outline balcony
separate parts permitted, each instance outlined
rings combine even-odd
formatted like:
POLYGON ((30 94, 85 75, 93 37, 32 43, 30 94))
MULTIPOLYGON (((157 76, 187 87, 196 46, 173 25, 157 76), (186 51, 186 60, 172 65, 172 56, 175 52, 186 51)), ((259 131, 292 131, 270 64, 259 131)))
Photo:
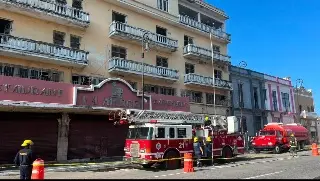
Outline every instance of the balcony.
POLYGON ((138 44, 141 45, 143 35, 147 32, 149 33, 150 47, 161 51, 168 52, 173 52, 177 50, 178 46, 178 41, 174 40, 162 35, 153 33, 149 31, 139 28, 128 25, 123 23, 117 22, 112 22, 110 26, 110 28, 109 37, 110 37, 122 40, 128 40, 138 44))
POLYGON ((25 15, 30 16, 36 18, 45 20, 68 26, 79 28, 85 28, 89 26, 90 22, 89 17, 89 13, 83 11, 79 9, 74 8, 67 5, 60 4, 53 1, 41 0, 0 0, 0 9, 5 9, 5 10, 25 15))
POLYGON ((81 50, 77 50, 66 47, 55 45, 51 43, 42 42, 24 38, 16 37, 10 35, 6 35, 2 34, 0 37, 0 55, 25 59, 47 63, 59 64, 64 66, 81 68, 88 65, 88 52, 81 50))
MULTIPOLYGON (((197 46, 192 44, 189 44, 185 46, 183 50, 183 56, 190 59, 200 60, 207 61, 211 61, 212 57, 212 52, 211 50, 200 47, 197 46)), ((214 52, 213 55, 213 59, 218 62, 226 64, 230 64, 231 63, 230 58, 229 56, 223 55, 217 52, 214 52)))
MULTIPOLYGON (((142 75, 142 64, 143 63, 130 60, 121 59, 117 58, 111 58, 109 61, 109 72, 121 73, 133 75, 142 75)), ((170 68, 156 66, 144 63, 144 76, 146 76, 152 78, 162 79, 172 81, 177 81, 179 78, 178 71, 173 69, 168 69, 170 68)))
MULTIPOLYGON (((213 87, 213 81, 212 77, 207 77, 193 73, 189 73, 191 74, 186 74, 184 77, 184 84, 187 85, 193 85, 202 86, 213 87)), ((216 88, 232 90, 232 83, 228 81, 216 78, 215 81, 215 86, 216 88)))
POLYGON ((210 34, 211 32, 213 36, 214 37, 219 40, 225 41, 226 42, 230 42, 231 40, 231 35, 224 32, 222 30, 216 29, 213 27, 207 25, 198 21, 192 19, 187 16, 180 15, 179 18, 180 23, 186 25, 186 26, 194 28, 202 32, 210 34))

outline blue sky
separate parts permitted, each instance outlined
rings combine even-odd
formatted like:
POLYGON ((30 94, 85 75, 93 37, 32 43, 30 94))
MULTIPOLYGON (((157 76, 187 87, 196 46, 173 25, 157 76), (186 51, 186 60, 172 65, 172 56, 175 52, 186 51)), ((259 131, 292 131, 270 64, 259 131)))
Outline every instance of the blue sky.
POLYGON ((320 82, 318 78, 320 78, 320 10, 320 0, 226 0, 208 0, 206 1, 223 10, 228 14, 230 18, 227 22, 227 32, 231 34, 232 41, 228 48, 228 53, 232 58, 232 64, 237 65, 241 61, 247 61, 247 68, 279 77, 291 76, 294 86, 297 78, 301 78, 304 82, 304 86, 313 90, 313 94, 315 98, 316 110, 319 115, 320 111, 320 82))

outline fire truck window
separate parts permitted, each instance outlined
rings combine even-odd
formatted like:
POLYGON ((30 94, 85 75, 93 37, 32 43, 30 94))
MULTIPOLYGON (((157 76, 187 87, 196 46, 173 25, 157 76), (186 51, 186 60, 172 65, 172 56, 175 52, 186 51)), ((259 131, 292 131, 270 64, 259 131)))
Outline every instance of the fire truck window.
POLYGON ((165 138, 165 128, 158 128, 158 136, 157 134, 156 138, 165 138))
POLYGON ((186 132, 186 128, 177 128, 178 136, 178 138, 186 138, 187 137, 186 132))
POLYGON ((174 128, 170 128, 169 131, 169 138, 175 138, 175 129, 174 128))

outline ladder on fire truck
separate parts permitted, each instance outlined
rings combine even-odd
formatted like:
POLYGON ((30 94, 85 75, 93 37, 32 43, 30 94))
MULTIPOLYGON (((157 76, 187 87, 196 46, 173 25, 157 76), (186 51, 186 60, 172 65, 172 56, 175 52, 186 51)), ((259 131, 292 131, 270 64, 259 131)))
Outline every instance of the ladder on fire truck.
MULTIPOLYGON (((194 114, 190 112, 167 111, 143 110, 135 111, 127 110, 127 117, 129 122, 140 123, 148 123, 152 120, 156 120, 158 122, 156 123, 171 124, 194 124, 203 125, 206 115, 202 114, 194 114)), ((212 125, 215 126, 219 125, 222 129, 226 129, 227 124, 225 118, 224 120, 221 116, 217 116, 209 115, 209 120, 211 120, 212 125)))

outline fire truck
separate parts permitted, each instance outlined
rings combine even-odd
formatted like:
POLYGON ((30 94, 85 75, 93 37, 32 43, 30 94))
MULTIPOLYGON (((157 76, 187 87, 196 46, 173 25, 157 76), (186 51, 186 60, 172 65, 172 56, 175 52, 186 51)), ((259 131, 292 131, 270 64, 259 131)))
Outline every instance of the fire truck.
POLYGON ((231 158, 240 154, 244 154, 244 141, 243 136, 238 131, 238 126, 237 119, 233 116, 229 117, 226 119, 210 116, 209 115, 210 125, 205 125, 205 115, 186 112, 154 111, 151 110, 137 111, 138 112, 127 110, 127 120, 130 125, 124 149, 125 153, 125 157, 133 162, 137 162, 145 168, 149 168, 156 163, 167 169, 175 169, 180 168, 183 160, 182 158, 185 153, 193 153, 193 139, 196 135, 202 143, 205 141, 206 137, 211 136, 213 143, 212 153, 214 159, 216 157, 231 158), (227 123, 228 128, 224 127, 227 123))

